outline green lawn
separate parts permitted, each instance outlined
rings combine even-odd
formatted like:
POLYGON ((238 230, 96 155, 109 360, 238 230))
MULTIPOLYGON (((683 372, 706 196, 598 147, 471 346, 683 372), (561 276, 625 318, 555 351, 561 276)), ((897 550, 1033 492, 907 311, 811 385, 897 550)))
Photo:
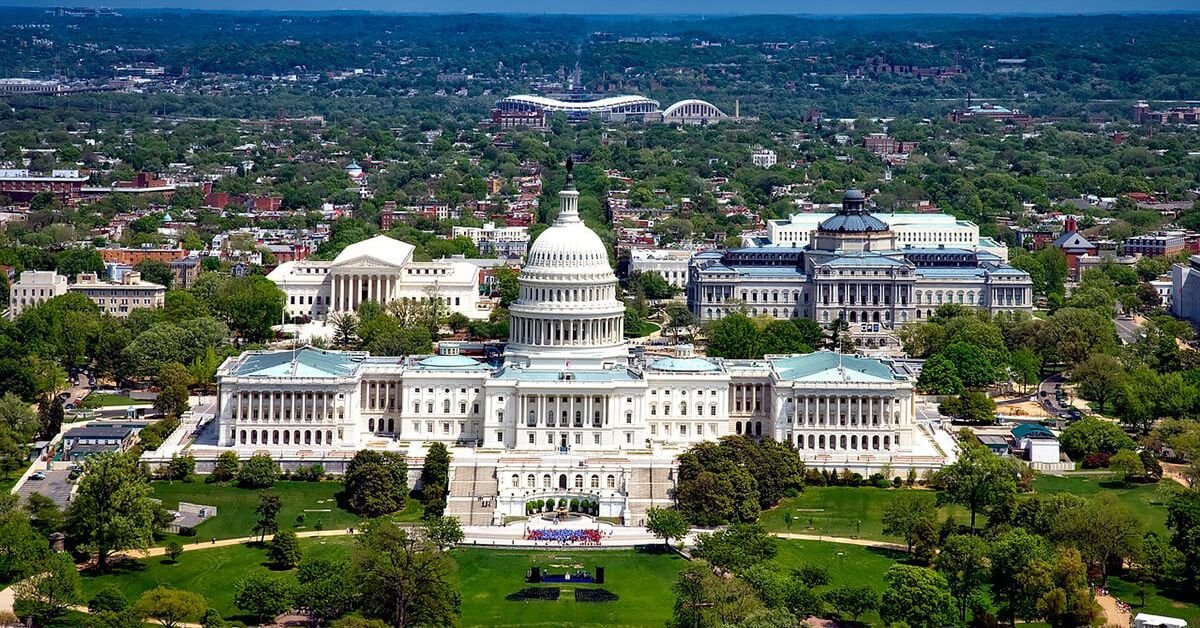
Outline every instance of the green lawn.
MULTIPOLYGON (((674 554, 648 554, 628 550, 571 552, 465 549, 452 552, 458 564, 464 626, 632 626, 661 625, 671 616, 671 585, 685 561, 674 554), (603 587, 621 596, 617 603, 577 604, 569 593, 552 602, 511 602, 504 597, 525 587, 524 574, 531 564, 549 565, 562 563, 582 564, 591 571, 597 565, 605 566, 608 580, 603 587)), ((85 574, 83 591, 88 599, 105 586, 117 586, 132 601, 146 591, 162 584, 199 593, 227 619, 239 617, 233 602, 233 583, 245 574, 258 569, 267 569, 265 549, 244 545, 185 552, 176 565, 156 556, 114 573, 101 576, 85 574)), ((348 537, 301 540, 304 556, 345 556, 353 540, 348 537)))
POLYGON ((1137 592, 1136 584, 1117 578, 1110 577, 1108 583, 1109 592, 1116 597, 1132 606, 1132 613, 1135 615, 1141 612, 1179 618, 1186 620, 1189 626, 1200 626, 1200 607, 1195 600, 1187 600, 1187 595, 1175 592, 1161 592, 1152 584, 1146 585, 1145 606, 1141 607, 1141 599, 1137 592))
POLYGON ((1165 523, 1167 514, 1165 496, 1184 489, 1171 480, 1164 480, 1157 484, 1126 484, 1115 482, 1101 476, 1051 476, 1043 475, 1037 479, 1034 486, 1036 491, 1042 494, 1050 494, 1068 492, 1082 497, 1089 498, 1102 491, 1114 493, 1120 502, 1127 506, 1133 513, 1141 519, 1147 530, 1157 532, 1163 535, 1167 534, 1165 523))
POLYGON ((83 401, 81 405, 84 408, 94 408, 135 405, 142 405, 150 402, 147 401, 138 401, 126 396, 106 393, 91 393, 83 401))
POLYGON ((596 551, 513 551, 464 549, 453 552, 458 562, 463 604, 462 626, 660 626, 671 617, 673 598, 671 591, 676 575, 686 562, 675 554, 640 553, 630 550, 596 551), (559 600, 522 602, 505 600, 506 596, 527 586, 523 580, 526 570, 532 565, 569 564, 582 564, 588 571, 599 565, 606 568, 606 583, 600 586, 620 596, 620 601, 609 603, 577 603, 566 585, 559 600))
MULTIPOLYGON (((164 508, 175 509, 180 501, 217 507, 217 517, 198 525, 196 538, 186 539, 171 535, 163 535, 162 544, 173 539, 184 543, 215 538, 221 539, 250 536, 256 520, 255 511, 259 501, 259 491, 218 484, 155 481, 153 485, 152 497, 162 500, 164 508)), ((360 525, 362 518, 338 506, 335 495, 343 489, 340 482, 313 482, 279 481, 271 490, 281 496, 282 506, 278 518, 281 529, 310 530, 317 529, 318 521, 323 529, 345 528, 360 525), (304 524, 298 524, 295 520, 302 512, 305 516, 304 524)), ((393 518, 405 521, 417 521, 421 515, 421 505, 416 500, 408 499, 404 510, 393 518)))
MULTIPOLYGON (((109 585, 117 586, 132 603, 143 593, 160 585, 166 585, 199 593, 207 599, 210 607, 217 609, 226 619, 236 619, 238 612, 233 604, 234 584, 238 579, 255 570, 269 570, 265 549, 248 545, 239 545, 212 549, 186 551, 180 557, 178 564, 172 564, 164 557, 154 557, 124 565, 111 573, 99 576, 85 572, 83 580, 84 599, 90 599, 99 590, 109 585)), ((352 541, 351 537, 329 537, 317 539, 301 539, 301 547, 305 556, 335 557, 345 555, 352 541)))
MULTIPOLYGON (((905 553, 894 551, 843 544, 795 540, 785 540, 779 542, 779 551, 774 561, 787 569, 806 563, 829 566, 831 584, 818 590, 823 591, 840 586, 869 586, 881 592, 886 588, 883 577, 888 568, 905 557, 905 553)), ((873 612, 858 619, 869 624, 879 624, 881 620, 877 613, 873 612)))
MULTIPOLYGON (((880 489, 872 487, 810 487, 797 497, 785 499, 780 505, 762 514, 761 522, 769 531, 848 537, 858 536, 865 539, 899 541, 899 538, 886 535, 882 533, 882 516, 884 509, 899 489, 880 489), (784 521, 784 513, 790 510, 795 518, 789 531, 784 521)), ((962 524, 969 524, 969 515, 966 510, 955 506, 942 508, 943 517, 951 513, 962 524)))
MULTIPOLYGON (((881 489, 870 487, 808 487, 799 497, 784 499, 780 505, 762 514, 761 523, 773 532, 789 532, 784 522, 784 513, 790 510, 795 518, 790 531, 795 533, 864 538, 900 542, 899 538, 886 535, 882 533, 882 513, 898 489, 881 489)), ((1166 509, 1162 494, 1182 489, 1172 482, 1166 481, 1158 485, 1123 485, 1098 476, 1057 477, 1044 475, 1035 480, 1035 490, 1042 495, 1068 492, 1088 498, 1101 491, 1111 491, 1139 517, 1149 530, 1165 534, 1166 509)), ((948 506, 941 509, 941 517, 952 515, 961 525, 969 524, 969 513, 962 507, 948 506)), ((976 525, 983 525, 986 520, 981 516, 976 525)))

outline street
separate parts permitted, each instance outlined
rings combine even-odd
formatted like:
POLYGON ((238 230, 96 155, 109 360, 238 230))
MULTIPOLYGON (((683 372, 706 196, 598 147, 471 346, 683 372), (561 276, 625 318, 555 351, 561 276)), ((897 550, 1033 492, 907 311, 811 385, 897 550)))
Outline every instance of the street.
POLYGON ((1135 342, 1140 335, 1140 329, 1142 322, 1139 317, 1135 318, 1116 317, 1114 320, 1119 338, 1122 344, 1131 344, 1135 342))

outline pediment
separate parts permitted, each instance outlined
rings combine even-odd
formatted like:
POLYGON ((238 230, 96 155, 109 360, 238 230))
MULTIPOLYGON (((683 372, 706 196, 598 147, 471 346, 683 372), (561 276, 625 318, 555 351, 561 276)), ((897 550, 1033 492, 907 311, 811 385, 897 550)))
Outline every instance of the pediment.
POLYGON ((330 267, 340 270, 345 270, 361 268, 368 269, 380 269, 382 268, 398 270, 402 268, 402 264, 396 264, 389 262, 370 256, 362 256, 333 262, 330 267))

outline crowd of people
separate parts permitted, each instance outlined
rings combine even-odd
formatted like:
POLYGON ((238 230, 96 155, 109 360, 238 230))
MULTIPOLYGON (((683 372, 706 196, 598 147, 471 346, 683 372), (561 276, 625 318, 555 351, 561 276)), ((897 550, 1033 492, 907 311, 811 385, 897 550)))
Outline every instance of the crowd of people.
POLYGON ((604 535, 599 530, 593 529, 533 529, 527 531, 526 540, 539 541, 546 541, 564 544, 593 545, 599 545, 604 535))

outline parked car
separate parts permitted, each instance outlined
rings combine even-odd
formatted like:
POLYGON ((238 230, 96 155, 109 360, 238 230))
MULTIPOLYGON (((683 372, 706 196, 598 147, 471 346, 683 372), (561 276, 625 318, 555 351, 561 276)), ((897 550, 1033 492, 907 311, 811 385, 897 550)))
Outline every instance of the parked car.
POLYGON ((45 472, 39 471, 30 475, 29 480, 44 480, 46 477, 45 472))

